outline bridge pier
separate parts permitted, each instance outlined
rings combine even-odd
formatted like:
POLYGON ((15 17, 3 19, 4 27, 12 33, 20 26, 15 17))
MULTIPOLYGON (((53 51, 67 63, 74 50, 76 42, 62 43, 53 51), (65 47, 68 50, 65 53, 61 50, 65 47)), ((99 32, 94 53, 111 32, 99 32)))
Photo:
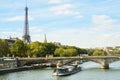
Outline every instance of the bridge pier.
POLYGON ((101 69, 109 69, 109 64, 107 60, 105 60, 101 62, 101 69))

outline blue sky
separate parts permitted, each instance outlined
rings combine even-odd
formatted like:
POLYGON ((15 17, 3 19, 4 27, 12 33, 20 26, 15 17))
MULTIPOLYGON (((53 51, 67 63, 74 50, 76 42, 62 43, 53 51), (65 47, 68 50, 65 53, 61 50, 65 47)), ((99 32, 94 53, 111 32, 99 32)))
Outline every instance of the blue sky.
MULTIPOLYGON (((97 47, 116 46, 120 46, 120 8, 120 0, 27 0, 27 4, 29 9, 29 24, 31 39, 33 41, 38 41, 43 42, 44 40, 44 34, 46 34, 48 42, 59 42, 64 45, 68 45, 80 47, 84 48, 88 48, 92 47, 93 48, 97 47)), ((0 0, 0 38, 9 38, 9 36, 22 38, 24 26, 24 9, 26 5, 26 0, 0 0)))

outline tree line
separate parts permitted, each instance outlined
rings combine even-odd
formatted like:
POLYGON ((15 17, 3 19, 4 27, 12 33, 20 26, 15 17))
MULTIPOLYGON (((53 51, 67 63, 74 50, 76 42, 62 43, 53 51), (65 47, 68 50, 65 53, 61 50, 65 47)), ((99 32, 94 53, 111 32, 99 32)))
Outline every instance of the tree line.
POLYGON ((0 39, 0 57, 5 57, 3 56, 8 57, 43 57, 51 55, 55 57, 67 57, 76 56, 80 56, 84 54, 86 54, 90 56, 101 56, 116 55, 120 55, 120 50, 116 49, 113 50, 109 52, 99 49, 85 49, 73 46, 58 46, 53 43, 43 43, 36 41, 37 42, 32 42, 28 44, 24 43, 23 41, 19 39, 15 40, 15 42, 14 43, 10 45, 6 40, 2 39, 0 39))
POLYGON ((3 39, 0 39, 0 57, 5 57, 3 56, 8 57, 43 57, 51 55, 57 57, 64 57, 77 56, 81 54, 87 54, 87 50, 86 49, 82 49, 74 46, 57 46, 56 44, 52 43, 43 43, 36 41, 37 42, 32 42, 28 44, 24 43, 23 41, 19 39, 15 40, 15 42, 13 44, 9 45, 7 41, 3 39))

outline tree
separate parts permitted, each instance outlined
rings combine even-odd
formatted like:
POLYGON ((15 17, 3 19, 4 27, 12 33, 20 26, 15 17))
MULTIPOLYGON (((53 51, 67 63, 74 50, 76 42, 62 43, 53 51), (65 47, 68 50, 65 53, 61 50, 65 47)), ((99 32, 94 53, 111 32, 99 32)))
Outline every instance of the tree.
POLYGON ((39 50, 39 48, 41 44, 40 42, 36 41, 37 42, 33 42, 29 44, 30 54, 31 57, 39 55, 37 54, 40 53, 39 50))
POLYGON ((37 57, 45 57, 47 55, 53 55, 55 50, 57 47, 52 43, 41 43, 37 41, 38 42, 34 42, 30 44, 30 49, 32 54, 37 57))
POLYGON ((71 49, 66 49, 65 52, 66 56, 71 57, 72 56, 76 56, 77 54, 77 49, 73 48, 69 48, 71 49))
POLYGON ((84 54, 88 54, 86 49, 78 48, 78 53, 79 55, 84 54))
POLYGON ((55 56, 65 57, 76 56, 77 56, 78 52, 76 48, 70 47, 59 47, 61 48, 57 48, 54 53, 55 56))
POLYGON ((40 56, 45 57, 47 55, 54 55, 55 50, 57 47, 52 43, 42 43, 39 47, 39 53, 37 53, 37 56, 40 57, 40 56))
POLYGON ((58 47, 54 45, 56 44, 50 43, 43 43, 42 47, 43 45, 44 47, 44 53, 47 55, 54 55, 55 49, 58 47))
POLYGON ((27 44, 24 44, 24 42, 22 40, 18 39, 15 41, 15 44, 14 42, 10 49, 12 54, 13 55, 21 57, 26 57, 27 55, 27 44))
POLYGON ((102 50, 96 49, 93 53, 94 56, 107 56, 107 52, 102 50))
POLYGON ((54 53, 55 56, 59 56, 62 57, 63 55, 62 54, 64 53, 64 49, 61 47, 59 48, 57 48, 54 53))
POLYGON ((0 57, 6 56, 10 56, 9 55, 10 52, 8 43, 4 40, 0 39, 0 57))

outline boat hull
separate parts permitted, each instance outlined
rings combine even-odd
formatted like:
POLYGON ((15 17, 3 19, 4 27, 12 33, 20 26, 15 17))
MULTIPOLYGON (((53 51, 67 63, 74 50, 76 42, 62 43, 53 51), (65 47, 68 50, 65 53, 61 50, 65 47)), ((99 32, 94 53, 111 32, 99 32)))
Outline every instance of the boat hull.
POLYGON ((77 73, 77 72, 81 71, 81 67, 78 67, 70 71, 62 72, 57 72, 57 68, 56 71, 54 71, 52 75, 57 76, 66 76, 77 73))

